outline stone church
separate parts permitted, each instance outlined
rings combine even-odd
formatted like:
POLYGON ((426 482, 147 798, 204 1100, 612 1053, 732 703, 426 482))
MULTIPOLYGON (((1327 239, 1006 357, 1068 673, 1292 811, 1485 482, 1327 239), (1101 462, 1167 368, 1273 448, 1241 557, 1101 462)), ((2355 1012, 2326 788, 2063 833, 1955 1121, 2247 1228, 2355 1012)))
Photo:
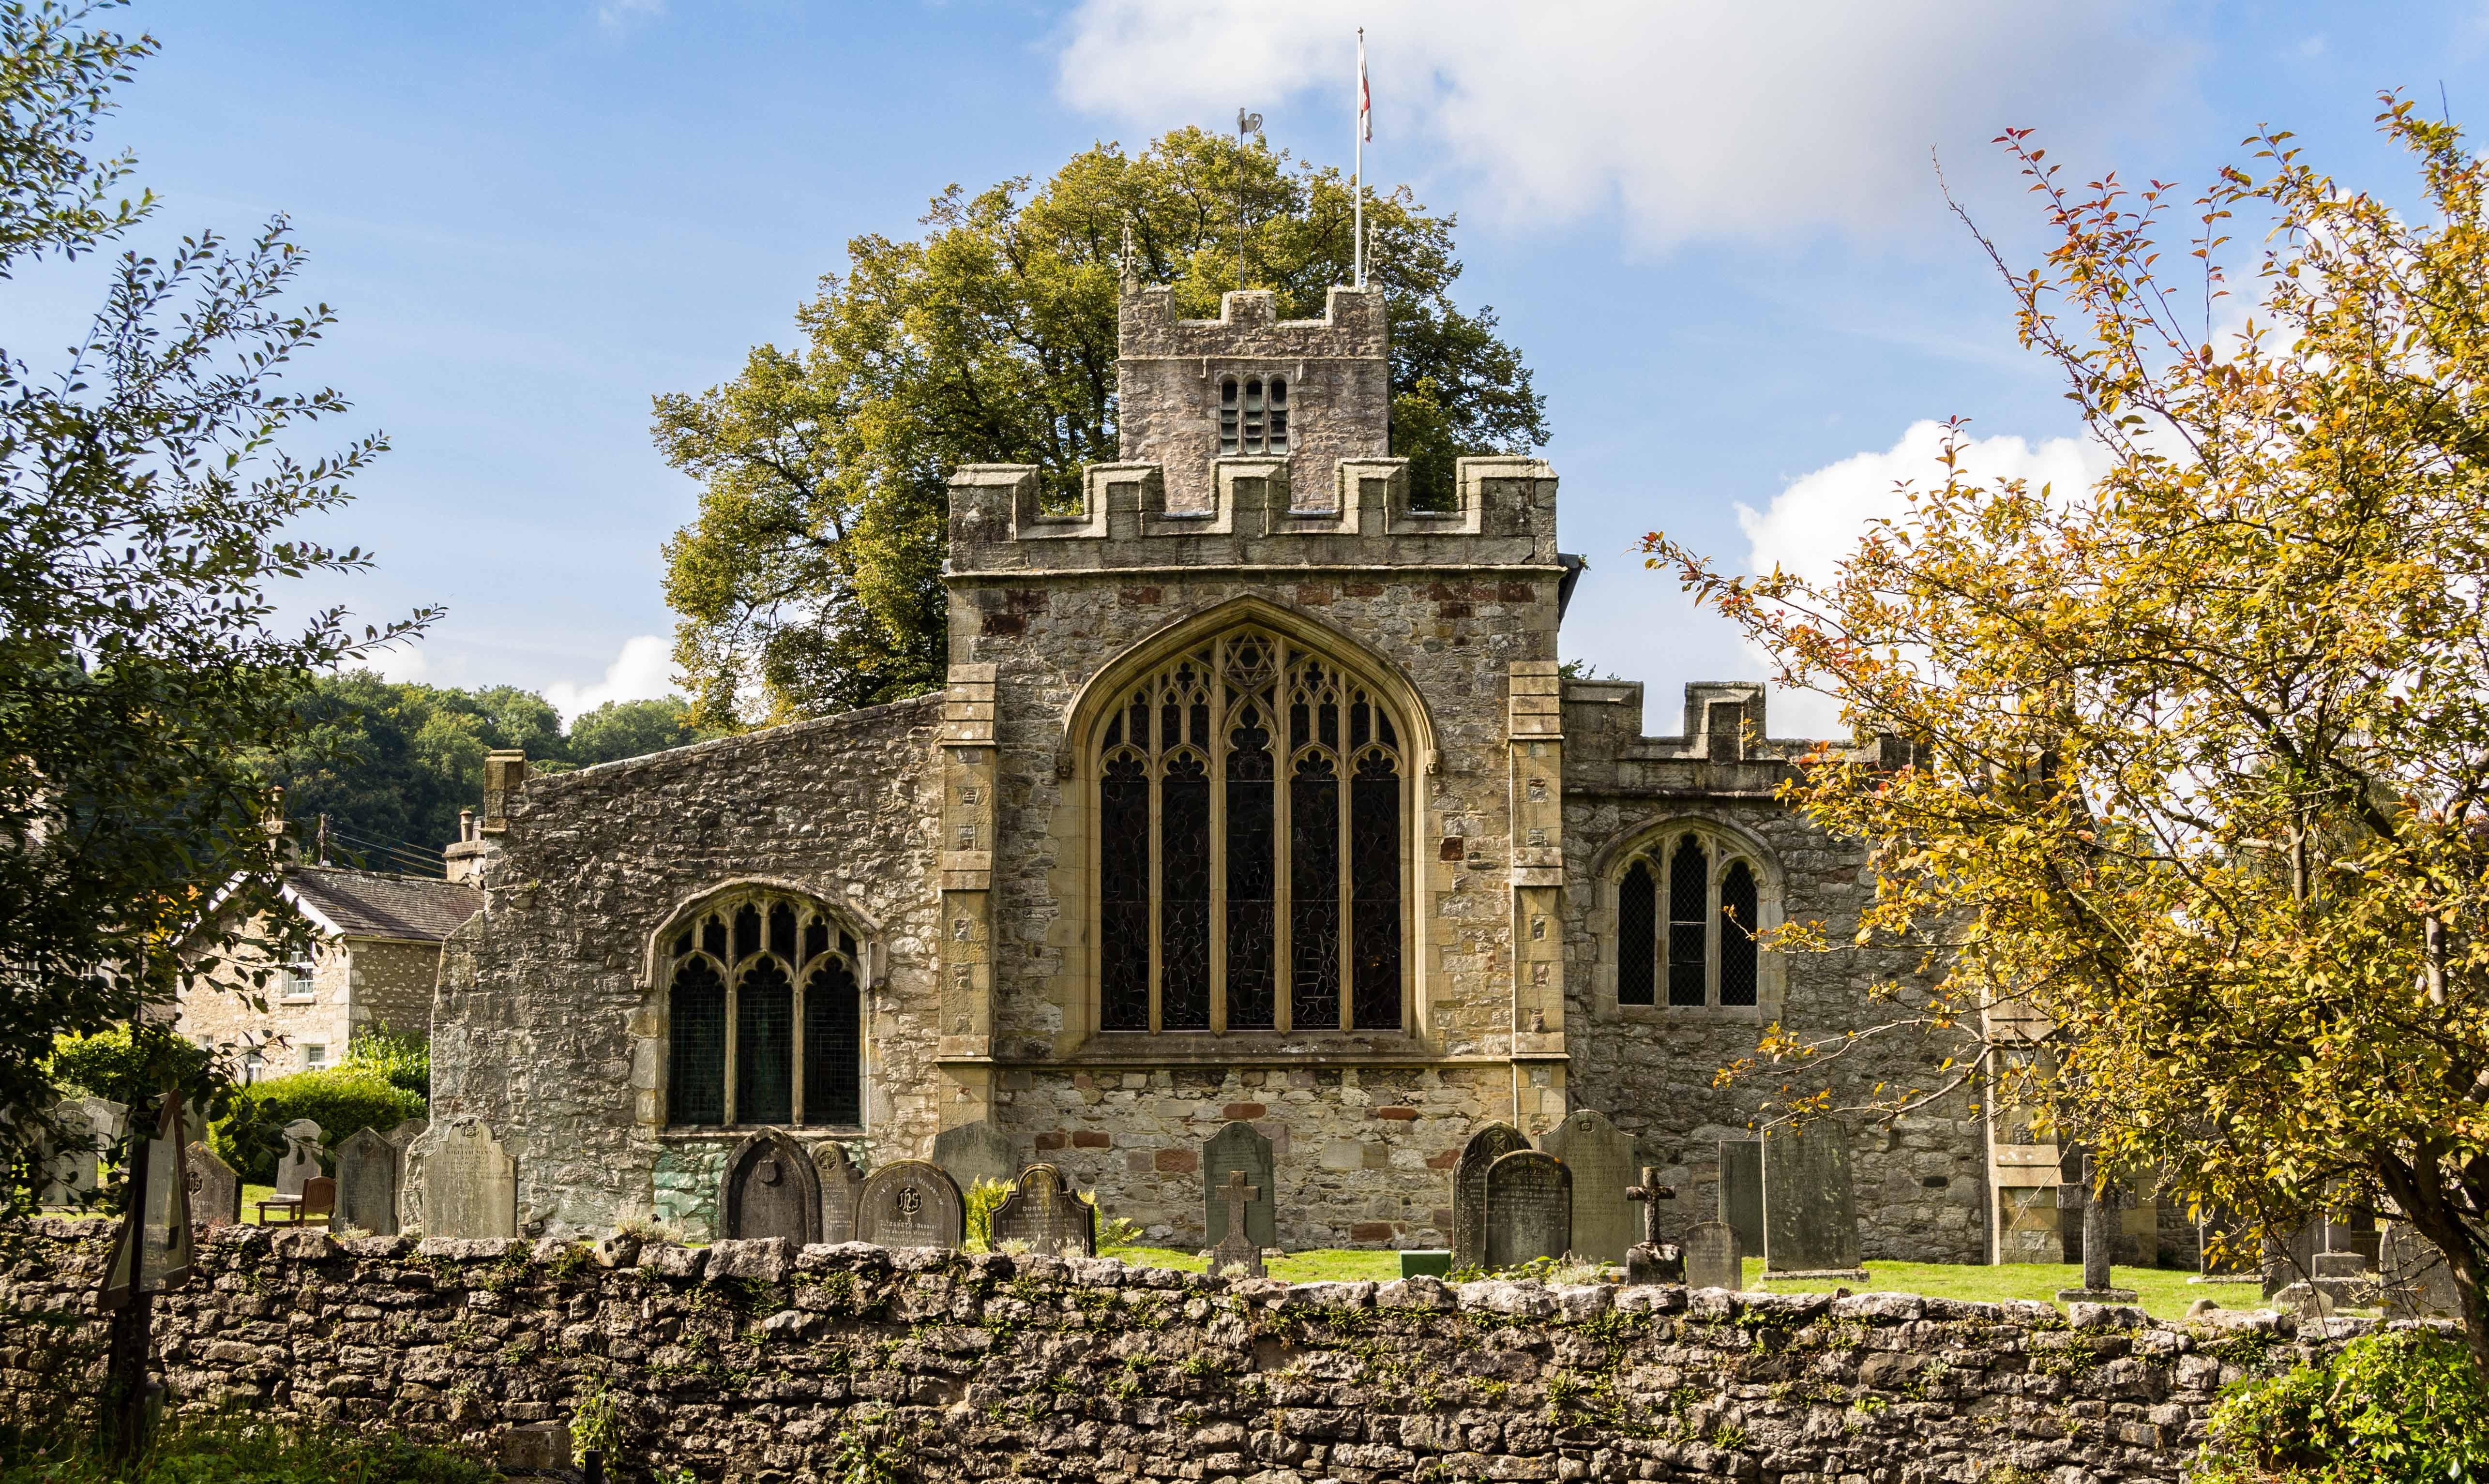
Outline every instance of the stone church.
MULTIPOLYGON (((1379 292, 1331 289, 1322 319, 1278 321, 1269 292, 1228 294, 1218 320, 1177 319, 1168 290, 1127 284, 1120 303, 1120 462, 1086 469, 1074 501, 1047 498, 1035 467, 969 466, 949 483, 949 684, 940 694, 551 777, 496 754, 473 855, 489 902, 446 945, 434 1010, 434 1133, 480 1121, 516 1159, 518 1223, 529 1233, 590 1233, 638 1215, 714 1232, 729 1160, 795 1146, 825 1191, 963 1129, 1003 1163, 1047 1159, 1159 1243, 1193 1245, 1202 1236, 1201 1145, 1230 1121, 1249 1121, 1275 1144, 1278 1241, 1287 1247, 1446 1245, 1449 1170, 1473 1128, 1501 1119, 1535 1135, 1580 1108, 1604 1110, 1680 1191, 1672 1220, 1709 1219, 1720 1139, 1746 1138, 1773 1079, 1714 1085, 1770 1021, 1817 1034, 1874 1022, 1869 985, 1907 963, 1863 948, 1794 956, 1759 952, 1752 931, 1807 918, 1844 945, 1867 892, 1861 858, 1773 800, 1796 756, 1840 744, 1771 738, 1761 684, 1692 684, 1673 733, 1645 735, 1643 686, 1562 676, 1559 627, 1584 561, 1559 551, 1557 473, 1534 457, 1466 458, 1445 499, 1419 499, 1388 448, 1386 307, 1379 292)), ((1865 1255, 1980 1262, 1999 1241, 1986 1128, 1967 1105, 1850 1133, 1865 1255)), ((1926 1083, 1923 1046, 1880 1043, 1843 1077, 1926 1083)))

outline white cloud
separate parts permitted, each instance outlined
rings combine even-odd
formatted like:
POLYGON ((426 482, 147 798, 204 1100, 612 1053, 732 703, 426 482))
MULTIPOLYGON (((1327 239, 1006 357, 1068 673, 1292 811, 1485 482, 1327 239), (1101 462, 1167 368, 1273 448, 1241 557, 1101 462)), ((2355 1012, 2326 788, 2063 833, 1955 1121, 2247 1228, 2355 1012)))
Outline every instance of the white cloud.
POLYGON ((607 669, 601 682, 586 685, 565 681, 545 685, 542 695, 562 715, 567 726, 583 713, 613 700, 658 699, 675 692, 668 642, 660 636, 644 635, 625 640, 615 660, 607 669))
POLYGON ((605 0, 598 6, 597 18, 600 26, 612 30, 620 30, 641 21, 653 19, 666 14, 667 0, 605 0))
MULTIPOLYGON (((1929 150, 1942 148, 1949 168, 1987 169, 1988 143, 2005 127, 2039 126, 2054 153, 2074 153, 2176 99, 2187 81, 2191 50, 2139 34, 2135 0, 1889 0, 1885 3, 1611 0, 1522 7, 1501 0, 1371 0, 1363 7, 1376 114, 1376 179, 1403 179, 1415 140, 1438 141, 1457 166, 1481 178, 1487 209, 1508 217, 1569 217, 1615 204, 1647 245, 1831 230, 1867 235, 1935 219, 1929 150)), ((1203 6, 1196 0, 1082 0, 1060 59, 1058 90, 1070 104, 1153 128, 1228 116, 1241 103, 1336 100, 1345 153, 1355 68, 1353 23, 1329 0, 1267 0, 1255 6, 1203 6)))
MULTIPOLYGON (((1899 517, 1907 506, 1898 485, 1905 480, 1923 489, 1940 486, 1945 476, 1938 458, 1946 428, 1932 419, 1914 422, 1888 450, 1861 452, 1792 480, 1762 511, 1740 502, 1735 509, 1749 547, 1747 570, 1761 574, 1777 566, 1818 583, 1829 581, 1873 519, 1899 517)), ((2017 436, 1967 441, 1960 451, 1960 466, 1964 479, 1982 484, 2016 477, 2064 494, 2087 488, 2107 471, 2111 460, 2098 444, 2080 438, 2057 438, 2034 444, 2017 436)), ((1772 730, 1784 735, 1829 735, 1837 731, 1837 707, 1828 698, 1786 691, 1773 701, 1772 730)))

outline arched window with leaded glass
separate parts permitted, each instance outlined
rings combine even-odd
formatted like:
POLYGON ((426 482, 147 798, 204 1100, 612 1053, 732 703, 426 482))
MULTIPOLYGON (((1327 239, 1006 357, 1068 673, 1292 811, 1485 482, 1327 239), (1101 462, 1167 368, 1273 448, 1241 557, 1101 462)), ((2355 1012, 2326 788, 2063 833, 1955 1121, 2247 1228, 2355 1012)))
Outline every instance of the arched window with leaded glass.
POLYGON ((1259 627, 1244 627, 1189 647, 1118 692, 1096 737, 1100 1028, 1108 1033, 1250 1032, 1398 1032, 1405 1023, 1404 883, 1409 827, 1407 727, 1373 688, 1319 651, 1259 627))
POLYGON ((863 1097, 863 972, 855 936, 817 904, 788 894, 754 888, 707 902, 661 937, 668 989, 668 1123, 687 1127, 765 1126, 861 1127, 863 1097))
POLYGON ((1616 937, 1615 996, 1618 1007, 1718 1008, 1738 1009, 1759 1006, 1764 994, 1765 963, 1756 934, 1776 924, 1778 907, 1771 876, 1758 851, 1721 830, 1688 823, 1658 832, 1628 854, 1615 878, 1616 937))

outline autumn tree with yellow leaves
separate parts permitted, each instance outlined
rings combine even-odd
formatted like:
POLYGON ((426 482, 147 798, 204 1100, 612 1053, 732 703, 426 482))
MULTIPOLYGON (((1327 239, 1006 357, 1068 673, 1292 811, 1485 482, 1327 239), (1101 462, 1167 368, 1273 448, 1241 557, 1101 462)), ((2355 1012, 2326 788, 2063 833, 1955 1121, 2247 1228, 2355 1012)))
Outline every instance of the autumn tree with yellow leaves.
MULTIPOLYGON (((1930 974, 1886 985, 1891 1025, 1959 1043, 1949 1082, 1878 1095, 1887 1109, 1963 1086, 2040 1114, 2112 1168, 2158 1173, 2166 1193, 2276 1227, 2332 1205, 2381 1203, 2446 1252, 2460 1282, 2474 1359, 2489 1367, 2489 245, 2484 169, 2457 133, 2389 95, 2378 124, 2417 164, 2417 209, 2401 211, 2318 172, 2281 131, 2251 138, 2252 160, 2191 199, 2168 185, 2074 184, 2021 131, 2001 140, 2029 177, 2056 241, 2043 268, 2019 272, 1983 237, 2017 298, 2021 343, 2055 361, 2112 469, 2089 490, 1977 480, 1949 453, 1897 519, 1876 523, 1830 579, 1727 575, 1684 545, 1653 533, 1646 552, 1776 656, 1785 681, 1836 695, 1857 732, 1893 738, 1884 768, 1827 758, 1801 769, 1787 796, 1825 830, 1865 843, 1878 886, 1856 929, 1862 941, 1926 943, 1930 974), (1985 1027, 2021 1016, 2054 1023, 2050 1056, 2008 1059, 1985 1027)), ((1753 1065, 1829 1071, 1850 1043, 1773 1028, 1753 1065)), ((1777 946, 1824 949, 1819 929, 1796 925, 1777 946)))

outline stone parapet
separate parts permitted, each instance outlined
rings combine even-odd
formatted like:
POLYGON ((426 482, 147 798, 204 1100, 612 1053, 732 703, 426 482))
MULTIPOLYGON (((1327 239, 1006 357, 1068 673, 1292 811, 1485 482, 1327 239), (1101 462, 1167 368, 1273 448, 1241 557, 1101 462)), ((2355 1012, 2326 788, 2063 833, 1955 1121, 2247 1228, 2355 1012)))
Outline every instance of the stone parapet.
MULTIPOLYGON (((194 1281, 159 1301, 157 1331, 174 1409, 194 1414, 240 1407, 261 1421, 392 1430, 495 1451, 511 1431, 562 1427, 591 1391, 611 1399, 615 1454, 658 1473, 734 1481, 839 1479, 858 1444, 927 1484, 987 1478, 1008 1459, 1022 1477, 1172 1482, 1277 1470, 1340 1480, 1883 1476, 2181 1479, 2219 1389, 2255 1367, 2311 1358, 2374 1323, 2231 1313, 2171 1327, 2130 1308, 1955 1301, 1882 1292, 1846 1297, 1538 1283, 1232 1281, 1102 1261, 735 1241, 712 1245, 356 1240, 235 1226, 203 1242, 194 1281)), ((54 1414, 94 1393, 106 1327, 91 1299, 108 1246, 107 1222, 14 1227, 0 1278, 0 1402, 16 1418, 54 1414)))

